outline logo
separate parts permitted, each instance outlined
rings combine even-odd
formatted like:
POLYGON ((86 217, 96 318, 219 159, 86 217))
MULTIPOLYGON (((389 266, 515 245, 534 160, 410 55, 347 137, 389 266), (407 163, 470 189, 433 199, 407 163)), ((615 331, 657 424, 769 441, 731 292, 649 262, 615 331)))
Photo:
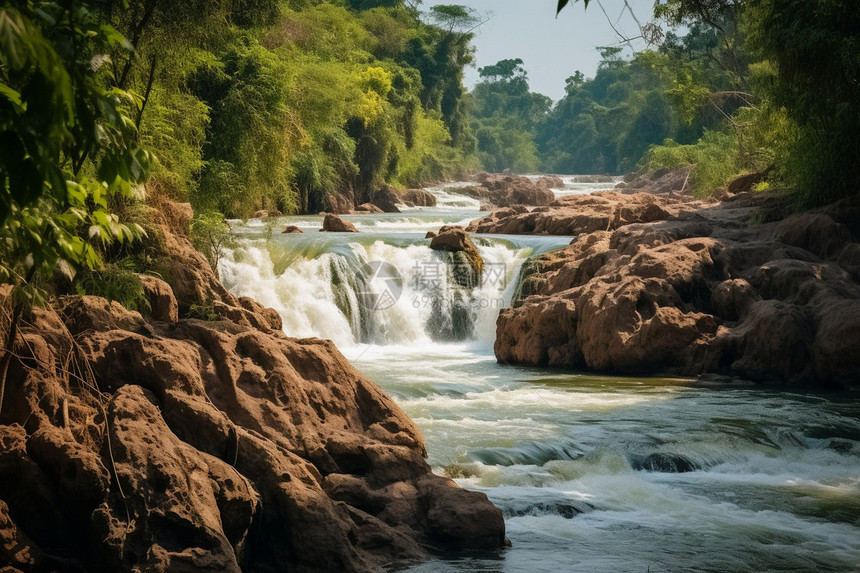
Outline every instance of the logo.
POLYGON ((370 261, 359 270, 359 277, 361 286, 358 293, 358 302, 365 308, 376 311, 389 309, 397 303, 403 291, 403 278, 394 266, 384 261, 370 261))

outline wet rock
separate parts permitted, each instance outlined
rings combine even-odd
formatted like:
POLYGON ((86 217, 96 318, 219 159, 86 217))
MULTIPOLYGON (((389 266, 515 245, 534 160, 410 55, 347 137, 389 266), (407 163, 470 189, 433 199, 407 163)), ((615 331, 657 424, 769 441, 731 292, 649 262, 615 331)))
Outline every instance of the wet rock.
POLYGON ((409 189, 405 190, 399 191, 396 192, 402 203, 410 203, 414 206, 422 206, 429 207, 436 206, 437 202, 435 195, 424 189, 409 189))
POLYGON ((384 211, 375 205, 371 203, 365 203, 360 205, 353 210, 353 214, 380 214, 384 212, 384 211))
POLYGON ((432 231, 428 231, 425 235, 425 239, 432 239, 436 237, 437 235, 437 233, 432 231))
POLYGON ((296 226, 292 225, 286 225, 281 233, 286 234, 294 234, 303 233, 302 229, 296 226))
MULTIPOLYGON (((454 226, 443 226, 436 236, 432 238, 430 245, 431 249, 450 252, 457 254, 461 252, 471 271, 462 275, 456 273, 454 278, 460 285, 470 289, 479 283, 483 270, 484 262, 472 240, 462 227, 454 226)), ((455 267, 462 267, 462 265, 455 265, 455 267)), ((454 263, 458 262, 455 256, 454 263)), ((459 269, 455 268, 455 272, 459 269)))
POLYGON ((321 231, 332 232, 359 232, 352 223, 332 214, 327 214, 326 213, 321 231))
POLYGON ((384 185, 376 190, 373 194, 371 203, 385 213, 399 213, 400 211, 397 206, 399 199, 397 194, 392 186, 388 185, 384 185))
POLYGON ((511 175, 494 175, 483 173, 476 177, 480 185, 463 188, 460 192, 488 202, 495 206, 502 207, 517 205, 548 205, 555 200, 555 195, 550 189, 554 187, 563 187, 563 181, 556 177, 545 177, 535 181, 527 177, 511 175))
POLYGON ((652 453, 642 459, 636 458, 631 459, 631 465, 635 470, 668 473, 685 473, 695 471, 701 469, 695 462, 682 455, 662 453, 652 453))

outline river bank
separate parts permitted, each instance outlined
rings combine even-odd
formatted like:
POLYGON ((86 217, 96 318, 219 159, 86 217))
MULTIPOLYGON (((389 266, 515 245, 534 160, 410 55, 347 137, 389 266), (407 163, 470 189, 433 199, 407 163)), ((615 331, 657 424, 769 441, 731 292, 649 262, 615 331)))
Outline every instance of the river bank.
MULTIPOLYGON (((155 213, 158 236, 164 243, 164 279, 142 276, 150 308, 143 315, 96 296, 65 296, 50 308, 36 308, 24 317, 14 349, 0 421, 0 563, 9 571, 376 571, 393 563, 426 559, 433 553, 463 550, 496 550, 505 543, 503 516, 482 494, 461 489, 450 479, 431 473, 419 429, 388 396, 347 362, 329 340, 287 338, 279 314, 252 300, 228 293, 187 238, 190 207, 164 202, 155 213)), ((10 288, 0 291, 1 317, 10 316, 10 288)))

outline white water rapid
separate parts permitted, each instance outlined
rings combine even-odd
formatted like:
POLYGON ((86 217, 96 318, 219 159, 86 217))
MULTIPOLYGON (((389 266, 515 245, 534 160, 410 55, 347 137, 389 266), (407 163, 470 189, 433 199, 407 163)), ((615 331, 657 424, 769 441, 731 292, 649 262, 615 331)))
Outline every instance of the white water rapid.
MULTIPOLYGON (((226 286, 236 294, 248 295, 280 312, 287 335, 330 337, 356 366, 390 393, 422 429, 433 469, 456 479, 464 487, 484 491, 504 513, 513 548, 498 553, 458 555, 411 566, 408 570, 421 573, 491 571, 511 573, 713 571, 860 571, 860 400, 857 395, 784 392, 747 386, 717 389, 697 387, 686 380, 606 377, 498 364, 492 352, 498 308, 509 304, 527 257, 566 245, 571 237, 474 237, 487 269, 480 284, 464 288, 450 277, 451 255, 430 250, 424 234, 445 224, 464 224, 478 216, 479 202, 456 193, 456 184, 429 189, 439 198, 437 207, 405 209, 401 214, 348 216, 361 233, 319 233, 322 217, 287 217, 270 226, 258 221, 234 222, 241 244, 221 261, 221 275, 226 286), (300 226, 305 234, 279 234, 286 224, 300 226)), ((570 176, 556 194, 589 193, 613 184, 581 183, 570 176)))

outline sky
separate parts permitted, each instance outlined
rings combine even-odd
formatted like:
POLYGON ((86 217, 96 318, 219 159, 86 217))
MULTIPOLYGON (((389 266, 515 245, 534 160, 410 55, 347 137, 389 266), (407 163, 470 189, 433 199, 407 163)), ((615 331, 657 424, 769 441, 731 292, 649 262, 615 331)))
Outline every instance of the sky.
MULTIPOLYGON (((465 84, 470 90, 479 78, 477 68, 494 64, 503 59, 521 58, 528 73, 530 89, 558 101, 564 94, 565 79, 579 69, 588 77, 594 77, 600 58, 596 46, 617 44, 620 40, 601 9, 601 4, 619 31, 630 37, 638 35, 638 27, 628 13, 622 13, 625 0, 593 0, 586 11, 581 2, 572 2, 556 17, 557 0, 449 0, 484 13, 491 12, 493 17, 476 31, 472 43, 477 48, 475 67, 466 69, 465 84)), ((627 0, 640 21, 646 23, 653 7, 653 0, 627 0)), ((422 6, 424 10, 435 4, 448 2, 425 0, 422 6)))

